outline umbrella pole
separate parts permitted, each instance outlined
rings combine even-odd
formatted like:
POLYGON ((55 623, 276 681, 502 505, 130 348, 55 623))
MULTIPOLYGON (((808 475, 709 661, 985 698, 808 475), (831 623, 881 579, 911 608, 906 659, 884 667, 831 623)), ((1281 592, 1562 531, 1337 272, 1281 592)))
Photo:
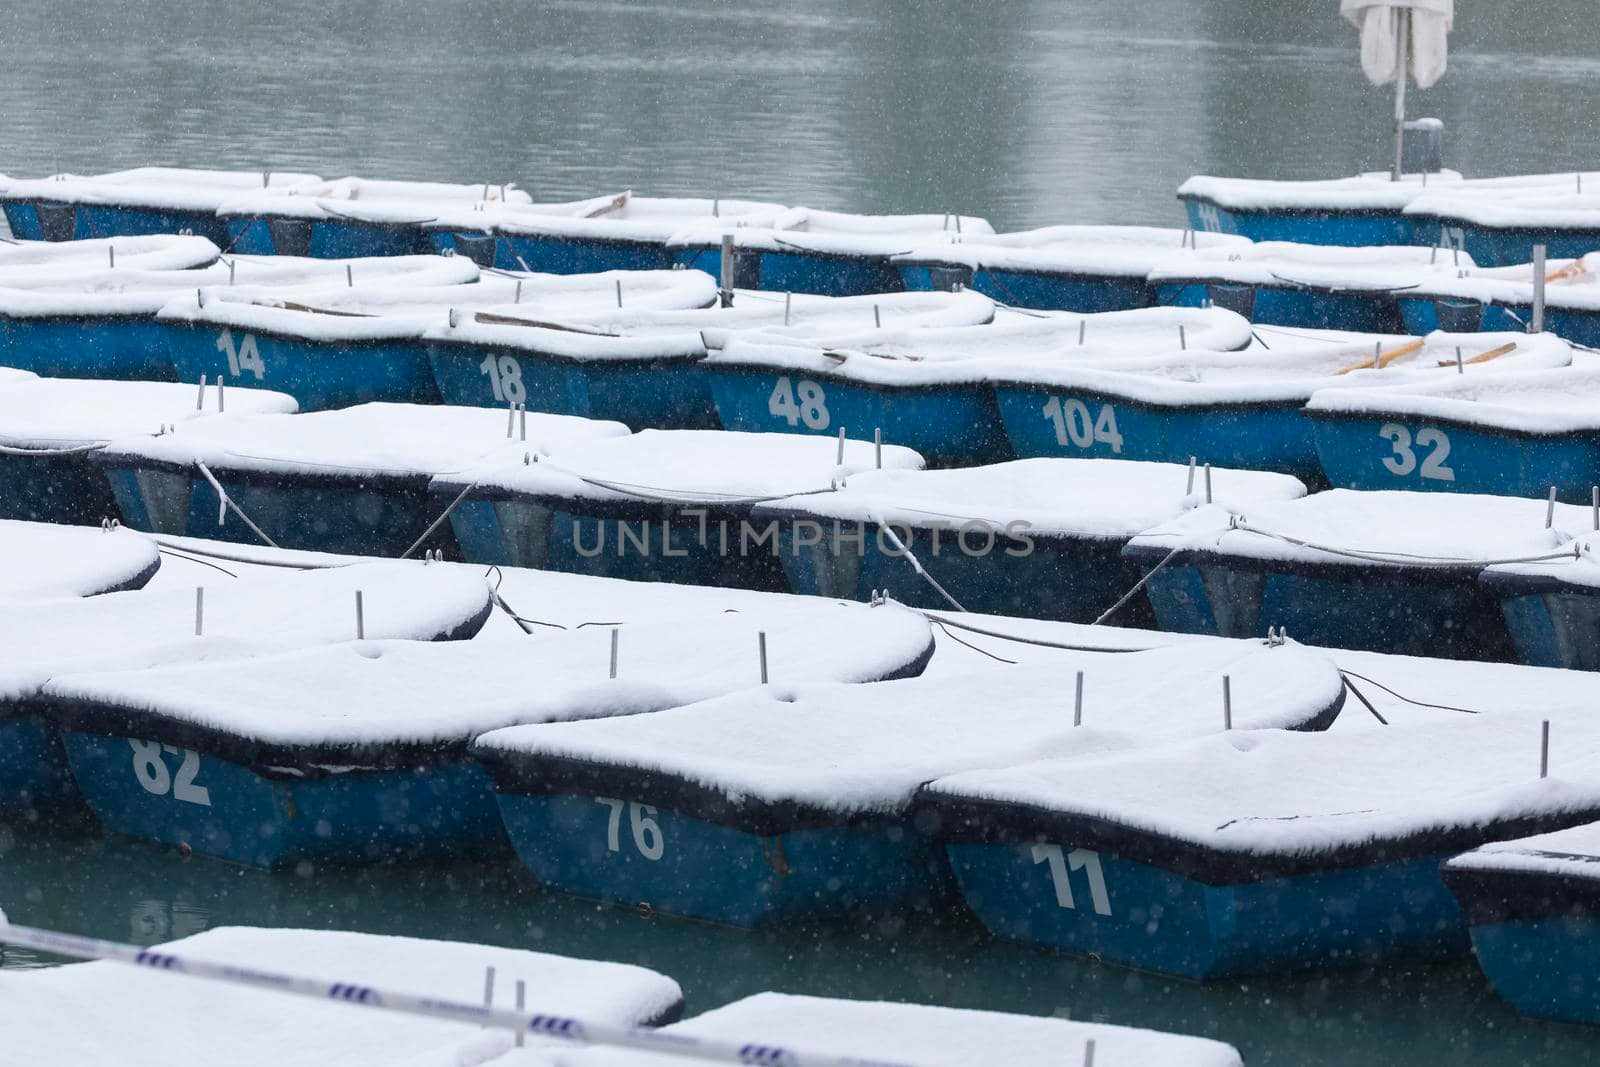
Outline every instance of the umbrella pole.
POLYGON ((1406 85, 1408 81, 1410 12, 1402 7, 1396 13, 1397 59, 1395 100, 1394 109, 1394 139, 1395 149, 1391 180, 1398 182, 1403 176, 1403 159, 1406 85))

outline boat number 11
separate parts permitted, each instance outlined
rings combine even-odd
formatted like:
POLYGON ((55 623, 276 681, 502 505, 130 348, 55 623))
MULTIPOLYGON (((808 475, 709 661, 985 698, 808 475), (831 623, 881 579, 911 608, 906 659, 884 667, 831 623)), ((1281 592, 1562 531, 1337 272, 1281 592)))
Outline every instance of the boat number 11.
POLYGON ((1099 855, 1093 851, 1078 848, 1065 853, 1059 844, 1034 844, 1031 850, 1033 864, 1047 863, 1058 907, 1077 910, 1071 883, 1071 872, 1084 871, 1090 894, 1090 903, 1095 914, 1105 916, 1112 915, 1107 887, 1099 855))
POLYGON ((150 741, 127 739, 132 751, 132 765, 137 781, 148 792, 160 797, 170 793, 177 801, 210 807, 209 789, 194 782, 200 770, 200 757, 196 751, 150 741), (162 753, 181 756, 182 760, 175 776, 171 772, 162 753))
POLYGON ((621 851, 620 828, 624 808, 628 809, 631 836, 634 847, 644 859, 652 861, 660 860, 664 853, 664 839, 659 825, 654 817, 657 813, 657 808, 635 802, 631 803, 615 798, 596 797, 594 802, 610 809, 607 830, 607 850, 614 853, 621 851))
POLYGON ((1455 481, 1454 471, 1445 464, 1451 450, 1451 443, 1445 433, 1433 427, 1425 427, 1417 431, 1414 438, 1406 426, 1390 423, 1380 427, 1379 435, 1390 443, 1392 454, 1382 460, 1383 466, 1393 475, 1404 477, 1416 472, 1423 479, 1455 481))

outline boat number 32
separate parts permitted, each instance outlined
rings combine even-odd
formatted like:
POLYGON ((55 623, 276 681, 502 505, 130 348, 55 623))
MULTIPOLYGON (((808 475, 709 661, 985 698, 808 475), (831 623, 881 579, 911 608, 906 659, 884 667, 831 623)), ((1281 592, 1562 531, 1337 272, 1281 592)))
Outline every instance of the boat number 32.
POLYGON ((623 809, 627 808, 633 846, 642 857, 651 861, 660 860, 664 853, 664 839, 659 825, 654 817, 658 813, 655 807, 638 803, 631 803, 615 798, 596 797, 594 802, 610 809, 607 827, 607 850, 614 853, 621 851, 620 832, 623 809))
POLYGON ((159 796, 172 795, 177 801, 210 807, 209 789, 194 782, 200 770, 200 757, 196 751, 150 741, 128 739, 132 754, 133 771, 139 783, 147 792, 159 796), (182 757, 177 773, 172 775, 163 753, 182 757))
POLYGON ((802 379, 793 384, 789 377, 785 376, 778 379, 769 397, 768 408, 772 416, 783 419, 791 426, 803 424, 810 430, 825 430, 829 427, 830 417, 826 404, 826 397, 822 386, 810 379, 802 379))
POLYGON ((252 372, 257 381, 263 380, 265 375, 264 368, 253 334, 245 334, 236 347, 231 330, 223 329, 216 345, 217 350, 226 356, 230 375, 238 379, 246 371, 252 372))
POLYGON ((1059 844, 1034 844, 1031 850, 1033 864, 1047 863, 1057 903, 1060 908, 1077 910, 1071 883, 1071 873, 1082 870, 1088 886, 1091 906, 1095 914, 1105 916, 1112 915, 1107 887, 1099 855, 1095 852, 1079 848, 1066 853, 1059 844))
POLYGON ((1110 404, 1101 405, 1096 413, 1092 413, 1088 404, 1077 398, 1063 399, 1053 396, 1043 407, 1044 416, 1052 425, 1058 445, 1065 447, 1069 445, 1081 449, 1089 449, 1098 443, 1109 445, 1112 453, 1121 454, 1123 447, 1123 438, 1118 429, 1114 406, 1110 404))
POLYGON ((494 399, 498 403, 515 404, 526 402, 526 390, 523 380, 520 364, 516 358, 509 355, 497 356, 491 353, 478 366, 479 372, 489 379, 494 399))
POLYGON ((1423 479, 1446 481, 1455 481, 1454 471, 1445 463, 1450 453, 1451 444, 1446 434, 1434 427, 1424 427, 1416 432, 1414 439, 1408 427, 1389 422, 1380 428, 1379 435, 1390 443, 1391 455, 1383 458, 1382 464, 1391 474, 1402 477, 1417 473, 1423 479))

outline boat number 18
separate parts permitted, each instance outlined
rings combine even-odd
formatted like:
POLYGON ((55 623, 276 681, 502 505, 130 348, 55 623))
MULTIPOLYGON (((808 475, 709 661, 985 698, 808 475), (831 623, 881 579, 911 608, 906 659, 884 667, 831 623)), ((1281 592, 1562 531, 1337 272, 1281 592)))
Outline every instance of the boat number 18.
POLYGON ((771 416, 785 420, 789 426, 796 426, 803 423, 808 429, 820 431, 828 429, 830 418, 823 387, 810 379, 802 379, 793 384, 788 376, 779 377, 769 398, 768 409, 771 416))
POLYGON ((150 741, 127 739, 132 751, 133 771, 139 783, 147 792, 159 796, 171 794, 177 801, 210 807, 209 788, 194 783, 200 769, 200 757, 196 751, 150 741), (181 756, 182 760, 176 775, 172 774, 162 753, 181 756))
POLYGON ((1450 453, 1451 443, 1445 433, 1433 427, 1424 427, 1417 431, 1414 438, 1406 426, 1390 423, 1380 427, 1379 435, 1390 443, 1391 455, 1383 458, 1382 464, 1391 474, 1402 477, 1417 473, 1423 479, 1446 481, 1455 481, 1454 471, 1445 463, 1450 453))
POLYGON ((495 402, 514 404, 526 402, 526 390, 519 361, 510 355, 497 356, 491 353, 478 365, 479 372, 488 377, 495 402))
POLYGON ((265 375, 264 368, 253 334, 245 334, 236 347, 231 330, 223 329, 215 348, 226 356, 230 375, 238 379, 246 371, 252 372, 257 381, 263 380, 265 375))
POLYGON ((1071 873, 1081 870, 1085 872, 1090 896, 1090 903, 1095 914, 1105 916, 1112 915, 1107 887, 1100 859, 1096 852, 1079 848, 1065 853, 1059 844, 1034 844, 1031 850, 1033 864, 1047 863, 1057 903, 1060 908, 1077 910, 1071 883, 1071 873))
POLYGON ((1114 406, 1110 404, 1100 406, 1097 413, 1091 413, 1089 405, 1077 398, 1063 399, 1053 396, 1043 407, 1044 416, 1052 425, 1057 443, 1062 447, 1072 446, 1081 449, 1090 449, 1097 443, 1109 445, 1112 453, 1121 454, 1123 446, 1123 438, 1118 429, 1114 406))
POLYGON ((596 797, 594 802, 610 809, 607 830, 607 850, 614 853, 620 851, 620 828, 624 807, 628 809, 631 836, 634 847, 644 859, 652 861, 660 860, 664 853, 664 839, 659 825, 654 818, 658 808, 638 803, 631 803, 615 798, 596 797))

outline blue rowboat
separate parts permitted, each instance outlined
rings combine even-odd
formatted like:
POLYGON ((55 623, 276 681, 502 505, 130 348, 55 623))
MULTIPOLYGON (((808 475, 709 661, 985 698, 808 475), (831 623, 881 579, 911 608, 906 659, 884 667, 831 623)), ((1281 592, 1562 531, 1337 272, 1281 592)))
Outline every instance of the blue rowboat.
POLYGON ((206 238, 180 235, 145 236, 53 242, 19 241, 0 244, 0 284, 7 287, 27 283, 37 286, 51 284, 61 277, 71 278, 78 273, 117 268, 133 271, 173 271, 205 267, 215 262, 220 254, 217 246, 206 238))
MULTIPOLYGON (((948 900, 948 874, 925 824, 909 816, 913 796, 924 781, 961 770, 1007 764, 1043 751, 1088 753, 1129 744, 1135 736, 1187 736, 1221 728, 1194 715, 1195 679, 1212 684, 1220 697, 1222 663, 1238 682, 1295 664, 1303 667, 1293 686, 1274 690, 1283 702, 1258 704, 1259 724, 1306 725, 1326 719, 1342 693, 1338 672, 1323 658, 1297 649, 1250 650, 1199 645, 1123 655, 1076 654, 1049 664, 855 687, 795 684, 775 666, 773 684, 655 715, 525 727, 483 736, 472 751, 491 768, 506 825, 525 864, 544 885, 575 895, 750 928, 940 907, 948 900), (1118 727, 1073 727, 1062 711, 1081 668, 1090 705, 1118 727)), ((783 651, 769 641, 775 665, 783 651)))
POLYGON ((264 535, 284 548, 385 556, 436 549, 456 558, 459 554, 448 527, 436 523, 442 507, 428 492, 433 476, 462 469, 499 450, 514 449, 519 463, 522 455, 628 433, 625 426, 555 415, 519 413, 515 428, 502 413, 480 408, 375 403, 302 415, 228 416, 163 435, 117 441, 91 457, 114 489, 125 522, 139 529, 176 536, 191 535, 258 545, 264 535))
POLYGON ((1499 602, 1519 660, 1530 665, 1592 671, 1600 670, 1600 653, 1591 637, 1600 613, 1600 580, 1594 565, 1595 531, 1600 531, 1600 523, 1591 516, 1593 529, 1579 526, 1571 555, 1542 562, 1497 564, 1486 569, 1480 577, 1480 585, 1499 602))
MULTIPOLYGON (((942 609, 958 604, 963 611, 1090 623, 1106 612, 1143 577, 1138 566, 1120 557, 1127 539, 1206 500, 1205 475, 1176 465, 1111 460, 1033 459, 982 467, 939 471, 862 471, 834 491, 792 497, 758 506, 753 520, 779 519, 783 567, 795 592, 867 600, 879 589, 891 589, 899 600, 919 607, 942 609)), ((1295 478, 1275 474, 1229 470, 1209 472, 1216 499, 1247 509, 1257 500, 1302 497, 1306 487, 1295 478)), ((1143 594, 1115 614, 1115 622, 1131 625, 1154 623, 1143 594)))
POLYGON ((364 625, 369 637, 419 639, 472 636, 492 610, 488 591, 479 576, 444 567, 389 563, 333 568, 274 580, 213 586, 201 596, 192 590, 113 592, 89 598, 14 601, 0 613, 0 634, 8 653, 0 669, 0 820, 28 819, 73 805, 77 796, 56 725, 48 716, 50 701, 40 697, 41 687, 53 678, 86 671, 132 671, 170 663, 249 656, 349 639, 356 634, 355 592, 367 591, 364 625))
POLYGON ((899 291, 904 287, 896 258, 938 241, 969 235, 981 238, 993 234, 993 227, 983 219, 947 214, 872 216, 796 208, 768 224, 720 229, 707 223, 679 233, 668 242, 679 262, 713 271, 720 268, 721 240, 731 235, 734 251, 734 283, 737 287, 842 297, 899 291))
POLYGON ((1462 955, 1469 945, 1463 913, 1440 875, 1440 862, 1467 847, 1593 819, 1600 810, 1600 784, 1590 767, 1600 739, 1582 715, 1566 715, 1557 728, 1570 745, 1556 769, 1567 789, 1530 789, 1538 768, 1540 720, 1506 712, 1388 730, 1338 731, 1319 736, 1282 731, 1238 731, 1094 759, 1056 759, 960 774, 932 782, 919 797, 919 814, 941 834, 966 902, 990 930, 1003 938, 1155 972, 1202 980, 1379 965, 1462 955))
POLYGON ((1475 957, 1494 991, 1527 1017, 1600 1025, 1600 982, 1595 965, 1600 958, 1600 840, 1595 822, 1539 835, 1485 845, 1447 861, 1441 873, 1467 917, 1475 957))
POLYGON ((210 239, 220 247, 229 245, 229 233, 216 212, 223 203, 253 189, 287 190, 313 184, 319 179, 308 174, 222 171, 156 167, 142 168, 84 176, 62 174, 40 180, 7 180, 0 189, 0 199, 14 236, 27 240, 63 240, 159 234, 192 234, 210 239))
POLYGON ((0 552, 12 564, 0 577, 0 600, 22 600, 61 597, 84 597, 142 588, 160 569, 160 555, 153 541, 118 526, 92 527, 0 520, 0 552))
POLYGON ((1413 201, 1405 212, 1420 240, 1463 250, 1482 267, 1506 267, 1530 262, 1535 245, 1545 245, 1549 259, 1574 259, 1600 248, 1600 198, 1583 193, 1586 180, 1591 190, 1600 190, 1600 174, 1589 172, 1465 183, 1461 189, 1440 189, 1413 201))
MULTIPOLYGON (((1526 332, 1531 324, 1534 293, 1532 264, 1525 263, 1512 266, 1435 275, 1415 290, 1400 295, 1401 314, 1409 329, 1441 329, 1453 332, 1494 331, 1526 332)), ((1595 296, 1594 271, 1600 270, 1600 257, 1587 255, 1578 259, 1550 259, 1546 265, 1544 329, 1572 342, 1589 347, 1600 345, 1600 300, 1595 296)))
MULTIPOLYGON (((1600 477, 1600 423, 1590 406, 1600 394, 1600 372, 1577 365, 1518 371, 1515 363, 1499 367, 1493 373, 1437 375, 1388 389, 1355 391, 1338 388, 1319 390, 1308 405, 1324 470, 1334 485, 1359 489, 1404 488, 1442 492, 1492 493, 1508 496, 1543 496, 1554 490, 1561 499, 1587 502, 1600 477)), ((1454 335, 1467 353, 1496 350, 1507 337, 1532 357, 1522 366, 1537 365, 1545 350, 1555 360, 1566 345, 1550 335, 1454 335)))
MULTIPOLYGON (((117 502, 104 477, 88 457, 112 440, 156 432, 158 428, 217 413, 215 393, 197 397, 195 387, 173 383, 93 381, 57 378, 37 378, 17 372, 0 372, 0 514, 0 518, 91 525, 118 515, 117 502)), ((229 397, 238 411, 294 411, 293 398, 260 390, 238 389, 229 397)))
POLYGON ((1064 225, 1002 234, 946 239, 894 259, 904 288, 914 291, 947 291, 969 287, 1009 306, 1092 313, 1142 308, 1156 302, 1146 280, 1151 270, 1189 249, 1245 249, 1249 239, 1235 236, 1156 227, 1064 225))
POLYGON ((1546 528, 1544 501, 1479 495, 1402 492, 1360 492, 1337 489, 1292 501, 1263 503, 1240 515, 1219 507, 1203 508, 1131 540, 1124 554, 1153 573, 1146 588, 1162 630, 1234 637, 1257 636, 1270 627, 1284 627, 1299 639, 1322 646, 1452 658, 1511 660, 1512 644, 1494 597, 1480 586, 1477 576, 1494 560, 1573 556, 1559 531, 1587 529, 1588 509, 1555 504, 1554 531, 1546 528))
POLYGON ((852 440, 846 442, 795 435, 756 435, 717 431, 644 431, 630 437, 587 442, 541 455, 535 448, 510 448, 481 463, 434 479, 435 512, 453 502, 450 518, 458 542, 469 562, 513 565, 634 580, 784 591, 777 522, 751 522, 751 508, 763 501, 804 492, 828 490, 842 476, 880 463, 891 468, 920 468, 923 459, 910 449, 852 440))
POLYGON ((1390 182, 1388 173, 1370 173, 1351 178, 1284 181, 1192 176, 1177 190, 1191 226, 1195 231, 1241 235, 1255 241, 1279 241, 1351 247, 1418 244, 1411 225, 1402 210, 1426 190, 1428 179, 1460 185, 1460 176, 1408 174, 1399 182, 1390 182))
MULTIPOLYGON (((568 306, 556 319, 542 320, 536 308, 500 308, 457 317, 455 323, 432 328, 427 335, 436 379, 444 402, 493 406, 523 402, 537 409, 591 417, 626 418, 639 427, 671 429, 716 428, 719 424, 707 379, 698 366, 709 348, 721 348, 735 332, 780 329, 785 336, 800 338, 886 320, 895 326, 981 323, 993 316, 993 303, 976 294, 888 294, 866 298, 781 296, 736 290, 731 305, 660 311, 649 306, 657 301, 630 296, 625 307, 585 311, 568 306)), ((664 277, 703 283, 707 300, 715 300, 709 277, 699 272, 677 272, 664 277)), ((635 280, 639 273, 617 272, 602 277, 635 280)))
POLYGON ((1127 355, 1164 350, 1187 337, 1192 344, 1240 348, 1249 342, 1248 322, 1221 309, 1146 309, 1086 316, 1065 313, 1001 311, 990 324, 942 329, 874 330, 805 340, 766 335, 735 336, 703 363, 722 425, 736 430, 837 434, 842 427, 857 436, 877 432, 882 439, 918 449, 935 465, 966 465, 1012 459, 991 382, 1022 362, 1050 364, 1112 350, 1127 355))
POLYGON ((679 265, 720 275, 720 236, 724 228, 771 225, 788 210, 784 206, 756 201, 641 197, 625 192, 563 206, 561 212, 507 210, 496 214, 493 225, 497 237, 496 266, 502 269, 563 274, 589 273, 616 270, 660 270, 679 265), (683 232, 706 230, 701 248, 673 248, 668 243, 683 232))
POLYGON ((1148 280, 1158 305, 1200 307, 1213 304, 1237 311, 1257 323, 1289 327, 1333 329, 1373 333, 1394 333, 1403 328, 1397 298, 1445 271, 1460 257, 1439 249, 1404 246, 1339 247, 1267 242, 1240 249, 1223 247, 1170 258, 1152 268, 1148 280))

